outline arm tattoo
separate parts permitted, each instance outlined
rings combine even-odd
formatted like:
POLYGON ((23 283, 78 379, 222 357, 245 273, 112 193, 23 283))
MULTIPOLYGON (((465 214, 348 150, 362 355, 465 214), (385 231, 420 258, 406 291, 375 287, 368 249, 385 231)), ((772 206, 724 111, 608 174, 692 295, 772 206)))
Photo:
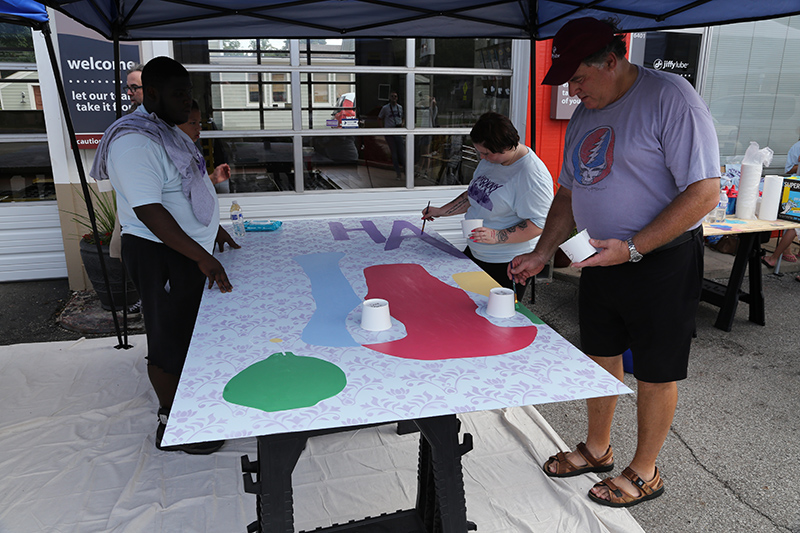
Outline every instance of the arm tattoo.
POLYGON ((466 204, 468 204, 469 201, 465 194, 460 195, 454 202, 452 206, 445 212, 445 215, 450 215, 457 212, 466 204))
POLYGON ((523 230, 528 227, 527 220, 523 220, 518 224, 509 228, 502 230, 498 231, 496 236, 498 243, 502 243, 507 242, 510 233, 514 233, 518 229, 523 230))

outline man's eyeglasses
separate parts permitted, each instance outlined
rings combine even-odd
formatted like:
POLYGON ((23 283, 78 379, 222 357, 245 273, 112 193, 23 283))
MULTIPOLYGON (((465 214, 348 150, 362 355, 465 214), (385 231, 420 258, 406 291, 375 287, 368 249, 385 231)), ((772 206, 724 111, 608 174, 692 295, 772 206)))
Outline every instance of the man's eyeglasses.
POLYGON ((132 85, 127 85, 123 86, 123 90, 131 92, 135 92, 143 88, 142 87, 141 85, 130 84, 132 85))

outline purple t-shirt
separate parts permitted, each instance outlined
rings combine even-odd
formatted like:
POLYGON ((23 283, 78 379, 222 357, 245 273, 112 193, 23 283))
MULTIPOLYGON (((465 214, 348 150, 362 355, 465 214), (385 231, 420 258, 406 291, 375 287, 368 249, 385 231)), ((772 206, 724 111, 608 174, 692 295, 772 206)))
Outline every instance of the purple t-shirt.
POLYGON ((720 161, 717 137, 707 105, 688 82, 680 76, 638 67, 638 78, 623 97, 602 109, 589 110, 580 104, 569 123, 565 138, 564 161, 558 183, 572 191, 572 208, 578 231, 586 229, 592 238, 601 239, 613 238, 623 240, 633 236, 653 220, 672 200, 694 182, 720 176, 720 161))

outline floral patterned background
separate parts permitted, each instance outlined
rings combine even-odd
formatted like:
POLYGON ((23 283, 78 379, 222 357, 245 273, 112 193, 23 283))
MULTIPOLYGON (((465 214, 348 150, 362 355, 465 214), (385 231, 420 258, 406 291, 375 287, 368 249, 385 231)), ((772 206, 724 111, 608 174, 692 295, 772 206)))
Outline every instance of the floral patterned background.
MULTIPOLYGON (((360 299, 368 293, 363 270, 373 264, 419 263, 434 277, 456 287, 452 274, 480 269, 453 248, 443 238, 430 231, 421 239, 416 221, 397 223, 389 217, 370 220, 386 240, 376 243, 376 232, 348 231, 346 240, 336 240, 331 221, 343 224, 346 229, 362 228, 361 218, 287 221, 276 233, 247 233, 240 250, 229 250, 217 255, 227 270, 235 291, 223 295, 216 288, 205 291, 192 342, 164 438, 166 445, 383 422, 628 393, 628 389, 545 324, 537 324, 538 332, 534 342, 524 349, 502 355, 427 361, 388 356, 360 345, 402 338, 406 330, 395 318, 391 330, 369 333, 359 327, 360 305, 348 315, 345 326, 356 346, 334 347, 306 344, 301 337, 316 308, 311 292, 311 281, 294 257, 316 253, 344 252, 338 266, 360 299), (298 356, 313 356, 333 363, 343 370, 348 382, 342 392, 311 407, 269 413, 224 401, 223 388, 234 375, 277 352, 292 352, 298 356)), ((509 327, 532 326, 528 319, 519 313, 512 319, 491 319, 494 324, 509 327)), ((467 292, 478 306, 477 313, 485 317, 486 296, 467 292)))

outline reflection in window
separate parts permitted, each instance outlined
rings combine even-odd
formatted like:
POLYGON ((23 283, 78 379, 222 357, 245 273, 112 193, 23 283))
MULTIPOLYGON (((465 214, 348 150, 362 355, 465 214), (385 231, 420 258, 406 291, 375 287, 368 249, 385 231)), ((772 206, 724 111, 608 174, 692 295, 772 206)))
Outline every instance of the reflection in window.
POLYGON ((0 63, 11 63, 16 62, 31 63, 35 63, 35 55, 33 49, 33 42, 31 29, 27 27, 15 24, 0 23, 0 63))
POLYGON ((33 47, 32 32, 30 28, 11 24, 0 24, 0 202, 8 202, 55 199, 55 191, 47 142, 41 94, 33 47), (27 134, 29 142, 19 142, 19 134, 27 134))
POLYGON ((409 80, 405 70, 384 67, 407 67, 406 39, 334 39, 276 40, 238 39, 175 42, 175 56, 180 62, 209 65, 204 73, 192 68, 192 80, 207 130, 295 133, 298 138, 253 137, 215 141, 219 146, 214 153, 226 153, 233 170, 231 192, 287 191, 295 189, 295 172, 302 172, 302 187, 306 190, 406 187, 408 178, 416 186, 464 185, 470 181, 478 158, 464 134, 486 110, 510 114, 511 60, 511 40, 482 38, 476 39, 414 39, 414 61, 417 68, 409 80), (400 126, 389 128, 378 116, 395 92, 402 108, 400 126), (302 169, 294 168, 292 142, 302 142, 302 169), (289 64, 289 46, 298 46, 299 66, 289 64), (440 134, 438 128, 458 128, 461 133, 440 134), (380 131, 376 136, 363 134, 364 128, 380 131), (408 153, 414 167, 405 169, 408 153), (412 84, 413 94, 406 94, 412 84))
POLYGON ((437 74, 424 75, 418 74, 416 78, 415 115, 414 114, 415 127, 428 127, 428 117, 435 115, 436 120, 431 127, 471 127, 480 115, 488 111, 494 111, 506 115, 510 113, 511 76, 478 76, 466 74, 461 75, 437 74), (429 107, 429 112, 423 111, 429 107), (434 103, 429 105, 429 100, 434 103))
POLYGON ((218 39, 209 41, 201 40, 177 40, 173 41, 175 59, 183 64, 240 65, 289 65, 289 42, 285 39, 218 39))
POLYGON ((9 202, 39 200, 55 200, 55 188, 53 179, 47 142, 23 143, 19 142, 2 142, 0 146, 0 202, 9 202))
POLYGON ((290 73, 221 72, 201 73, 192 72, 193 96, 199 101, 203 120, 209 120, 212 125, 210 129, 225 130, 284 130, 292 128, 290 97, 290 73))
POLYGON ((251 138, 224 138, 204 139, 201 135, 201 141, 204 155, 210 170, 223 163, 229 164, 231 171, 231 177, 226 186, 218 187, 218 193, 268 192, 287 191, 294 191, 294 171, 292 142, 291 138, 275 137, 251 138))
POLYGON ((363 189, 405 186, 405 178, 397 176, 393 167, 390 149, 384 136, 329 135, 304 138, 303 144, 304 164, 304 187, 309 190, 330 189, 363 189))
MULTIPOLYGON (((363 74, 339 73, 314 73, 310 75, 301 73, 301 94, 303 105, 303 129, 316 129, 350 127, 359 127, 358 121, 341 122, 345 119, 359 119, 358 102, 355 98, 358 93, 358 84, 356 80, 362 79, 363 74)), ((363 94, 370 94, 375 91, 366 90, 363 94)))
POLYGON ((511 69, 511 40, 505 39, 488 39, 484 38, 472 39, 439 39, 430 38, 416 40, 416 67, 476 68, 495 69, 511 69))
POLYGON ((432 186, 467 185, 471 180, 480 158, 468 135, 416 135, 415 140, 415 186, 432 186))
POLYGON ((301 64, 318 66, 325 66, 333 63, 363 66, 405 66, 405 39, 305 39, 300 41, 300 58, 301 64))

